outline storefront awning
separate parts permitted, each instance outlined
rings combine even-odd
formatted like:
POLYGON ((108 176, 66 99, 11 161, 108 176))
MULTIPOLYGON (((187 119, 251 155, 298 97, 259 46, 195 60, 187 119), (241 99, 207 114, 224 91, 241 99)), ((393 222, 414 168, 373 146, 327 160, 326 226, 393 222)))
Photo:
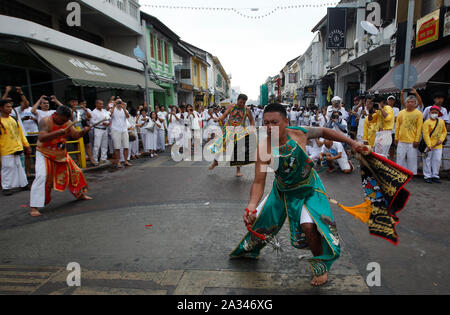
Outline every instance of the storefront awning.
MULTIPOLYGON (((29 47, 42 58, 51 66, 55 68, 66 76, 77 86, 87 86, 101 88, 133 90, 145 89, 145 78, 143 73, 114 66, 95 60, 64 52, 47 47, 28 43, 29 47)), ((153 82, 149 80, 149 86, 150 90, 165 91, 153 82)))
MULTIPOLYGON (((411 63, 417 70, 418 76, 417 81, 413 88, 419 89, 423 89, 434 75, 450 61, 450 46, 437 50, 430 51, 412 58, 411 63)), ((398 66, 393 68, 373 86, 370 90, 371 93, 378 91, 381 94, 387 94, 401 91, 394 85, 393 78, 394 72, 398 66)))

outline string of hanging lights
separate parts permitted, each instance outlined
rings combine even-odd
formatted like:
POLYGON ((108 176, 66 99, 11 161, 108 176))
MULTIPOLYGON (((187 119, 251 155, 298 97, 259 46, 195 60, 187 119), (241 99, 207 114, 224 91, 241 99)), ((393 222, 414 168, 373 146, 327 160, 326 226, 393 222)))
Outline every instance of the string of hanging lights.
POLYGON ((146 7, 160 9, 183 10, 190 10, 213 11, 227 11, 232 12, 244 18, 251 19, 262 19, 267 17, 273 14, 278 11, 287 10, 307 8, 332 7, 336 6, 339 2, 328 2, 330 3, 307 4, 284 5, 280 5, 272 8, 267 12, 263 14, 257 15, 250 15, 242 12, 249 10, 255 12, 260 10, 260 8, 239 8, 221 7, 187 6, 165 5, 143 4, 142 3, 141 7, 146 7))

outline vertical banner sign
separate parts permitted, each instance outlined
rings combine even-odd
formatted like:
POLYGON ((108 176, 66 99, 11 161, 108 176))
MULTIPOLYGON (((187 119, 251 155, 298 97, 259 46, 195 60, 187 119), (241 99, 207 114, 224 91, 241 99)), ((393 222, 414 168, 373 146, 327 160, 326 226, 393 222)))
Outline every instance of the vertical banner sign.
POLYGON ((437 40, 439 37, 439 20, 440 10, 436 10, 422 18, 417 21, 416 48, 421 46, 437 40))
POLYGON ((297 73, 289 73, 289 83, 297 83, 297 73))
POLYGON ((445 37, 449 35, 450 35, 450 11, 449 11, 445 13, 444 20, 444 25, 443 36, 445 37))
POLYGON ((328 30, 327 37, 327 49, 346 49, 346 8, 328 8, 327 19, 328 30))

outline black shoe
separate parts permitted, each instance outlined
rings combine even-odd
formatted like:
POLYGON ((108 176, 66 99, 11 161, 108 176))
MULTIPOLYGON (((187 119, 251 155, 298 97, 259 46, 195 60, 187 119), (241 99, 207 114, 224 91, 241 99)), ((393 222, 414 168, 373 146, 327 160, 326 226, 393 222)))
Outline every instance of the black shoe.
POLYGON ((427 178, 425 179, 424 179, 426 183, 432 184, 433 183, 432 179, 427 178))
POLYGON ((433 178, 432 181, 434 183, 441 184, 441 182, 439 178, 433 178))
POLYGON ((8 196, 9 196, 13 195, 13 191, 11 190, 5 190, 5 189, 2 191, 3 195, 8 196))

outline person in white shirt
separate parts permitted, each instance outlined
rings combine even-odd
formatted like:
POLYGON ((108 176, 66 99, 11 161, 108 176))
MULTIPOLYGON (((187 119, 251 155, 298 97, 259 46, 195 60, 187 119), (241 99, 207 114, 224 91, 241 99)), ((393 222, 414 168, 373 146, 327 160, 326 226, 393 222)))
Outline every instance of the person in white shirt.
MULTIPOLYGON (((191 105, 187 105, 187 111, 188 115, 187 116, 189 131, 188 135, 190 140, 191 148, 193 148, 196 140, 202 138, 201 132, 200 121, 200 116, 198 112, 193 109, 195 108, 191 105)), ((187 144, 189 145, 189 141, 187 144)))
POLYGON ((96 100, 96 107, 91 113, 91 119, 90 121, 92 126, 106 119, 108 119, 99 125, 94 127, 94 139, 93 154, 94 166, 98 165, 99 150, 101 155, 100 160, 101 163, 107 163, 108 139, 108 127, 110 123, 110 112, 104 109, 104 104, 102 100, 96 100))
POLYGON ((323 141, 325 140, 322 138, 317 138, 315 139, 310 139, 308 142, 306 147, 308 156, 309 156, 316 164, 319 159, 322 151, 323 141))
POLYGON ((150 158, 154 158, 154 153, 156 149, 156 146, 154 134, 156 134, 156 128, 153 122, 147 115, 146 109, 142 109, 140 113, 139 117, 137 121, 137 127, 139 127, 144 151, 149 153, 150 158))
POLYGON ((155 113, 157 117, 157 120, 160 122, 161 128, 158 128, 157 133, 157 151, 164 152, 165 150, 165 130, 167 114, 164 110, 164 107, 155 105, 155 113))
POLYGON ((338 97, 340 96, 335 96, 331 101, 332 104, 328 106, 327 110, 327 114, 326 114, 328 122, 331 118, 331 116, 335 110, 341 112, 343 121, 348 119, 348 114, 344 107, 343 105, 342 107, 342 98, 338 97))
POLYGON ((333 141, 325 139, 322 147, 322 151, 320 155, 320 160, 326 160, 329 167, 326 172, 333 172, 335 169, 335 163, 336 161, 342 171, 347 174, 351 173, 353 171, 353 167, 351 163, 348 158, 343 146, 340 142, 333 141))
POLYGON ((342 118, 342 116, 341 111, 333 111, 329 121, 326 126, 326 127, 343 133, 349 136, 347 129, 347 124, 346 120, 342 118))
POLYGON ((326 124, 325 119, 320 111, 316 105, 314 108, 313 106, 312 112, 310 118, 310 126, 315 127, 325 127, 326 124))
POLYGON ((139 141, 137 129, 137 119, 136 110, 133 108, 129 110, 130 116, 127 121, 128 121, 129 130, 128 128, 128 130, 131 138, 130 141, 130 158, 131 160, 138 159, 139 157, 139 141))
MULTIPOLYGON (((31 108, 28 101, 22 101, 20 106, 14 108, 11 116, 15 116, 16 112, 18 117, 18 121, 21 126, 26 137, 30 145, 36 145, 38 138, 38 128, 37 117, 31 112, 31 108)), ((31 155, 25 155, 25 168, 27 177, 31 177, 31 155)), ((32 147, 32 154, 36 153, 35 152, 35 148, 32 147)))
POLYGON ((297 122, 299 114, 298 108, 298 104, 296 104, 290 111, 288 114, 289 120, 290 127, 291 126, 297 126, 297 122))
POLYGON ((55 110, 50 110, 50 101, 54 102, 57 106, 61 106, 62 105, 53 94, 49 99, 47 96, 43 95, 33 106, 31 110, 32 113, 37 117, 38 123, 44 118, 50 116, 55 113, 55 110), (40 107, 40 109, 37 108, 40 107))
POLYGON ((116 98, 114 102, 114 106, 111 110, 111 135, 113 143, 114 151, 114 155, 113 157, 114 163, 117 168, 121 168, 120 159, 120 149, 123 149, 125 159, 124 164, 126 166, 133 166, 128 160, 129 140, 127 120, 130 116, 128 112, 125 107, 125 102, 123 102, 121 98, 116 98))
POLYGON ((182 122, 184 123, 181 118, 181 113, 180 115, 179 110, 177 107, 173 106, 171 111, 168 116, 168 123, 169 121, 168 130, 168 142, 171 152, 173 144, 175 144, 180 138, 180 136, 182 128, 182 122))
POLYGON ((204 133, 207 138, 208 142, 215 138, 218 133, 219 135, 220 126, 219 122, 216 120, 218 120, 220 116, 218 107, 213 107, 215 108, 210 109, 209 118, 208 116, 207 125, 207 129, 204 133))
POLYGON ((443 120, 448 124, 449 122, 450 124, 449 117, 447 110, 444 106, 444 103, 446 96, 443 92, 439 91, 435 93, 434 92, 433 99, 434 104, 425 108, 423 112, 423 117, 424 121, 430 119, 430 109, 434 106, 436 106, 440 108, 440 113, 443 115, 439 118, 443 120))

